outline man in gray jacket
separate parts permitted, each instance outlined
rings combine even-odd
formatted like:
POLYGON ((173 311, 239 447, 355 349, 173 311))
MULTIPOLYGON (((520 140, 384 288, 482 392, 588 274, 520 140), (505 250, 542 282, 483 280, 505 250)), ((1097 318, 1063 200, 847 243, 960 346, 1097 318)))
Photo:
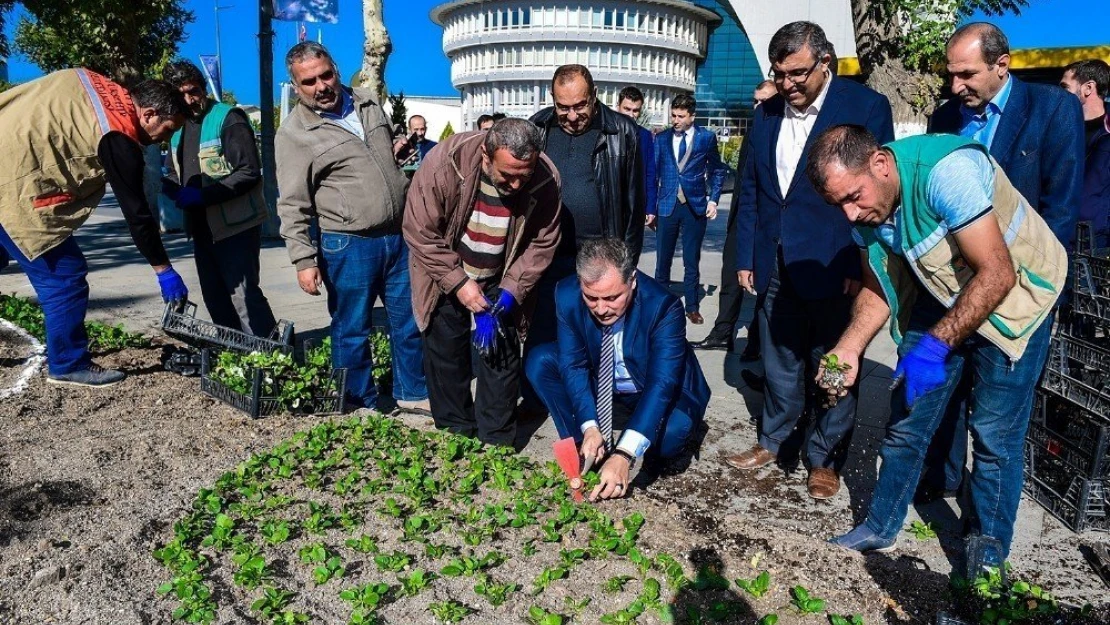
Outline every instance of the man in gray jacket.
POLYGON ((395 398, 402 409, 428 412, 428 394, 422 365, 420 335, 412 310, 407 248, 400 233, 407 179, 394 160, 389 119, 370 93, 341 85, 337 65, 323 46, 310 41, 297 44, 286 54, 286 65, 300 100, 276 134, 277 175, 280 192, 278 207, 281 229, 302 290, 311 295, 319 295, 321 284, 326 288, 331 327, 333 366, 348 368, 347 400, 356 406, 376 408, 377 392, 371 373, 371 311, 379 295, 389 316, 395 398), (312 240, 311 221, 318 220, 319 242, 312 240))

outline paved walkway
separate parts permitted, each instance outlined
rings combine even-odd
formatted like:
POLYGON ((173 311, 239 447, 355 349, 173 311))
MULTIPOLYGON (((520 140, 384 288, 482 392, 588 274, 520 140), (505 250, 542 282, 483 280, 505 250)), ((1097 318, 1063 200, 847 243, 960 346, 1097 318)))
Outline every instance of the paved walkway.
MULTIPOLYGON (((89 317, 111 323, 122 322, 131 329, 154 334, 163 310, 156 279, 131 242, 128 230, 111 197, 77 234, 90 266, 91 302, 89 317)), ((896 353, 887 333, 882 332, 866 355, 858 413, 858 423, 845 476, 846 486, 830 503, 812 503, 799 491, 806 504, 788 514, 821 515, 850 508, 858 521, 871 492, 877 471, 877 453, 888 414, 889 384, 896 353)), ((736 353, 699 352, 699 358, 713 393, 706 419, 710 431, 691 467, 699 473, 735 480, 736 472, 722 466, 721 456, 745 449, 755 442, 755 429, 748 424, 749 415, 759 413, 762 397, 747 387, 740 376, 742 366, 736 353)), ((261 254, 261 287, 269 299, 276 316, 295 322, 298 336, 324 334, 329 323, 323 297, 312 297, 301 292, 281 241, 267 241, 261 254)), ((1036 559, 1038 548, 1046 544, 1074 542, 1075 537, 1028 499, 1023 499, 1018 519, 1012 557, 1017 560, 1036 559)), ((702 260, 702 281, 709 293, 700 306, 707 323, 687 328, 690 340, 703 339, 715 318, 727 211, 722 210, 720 217, 709 223, 702 260)), ((180 233, 163 237, 172 259, 198 302, 200 297, 190 243, 180 233)), ((546 455, 556 435, 549 422, 522 425, 521 437, 528 440, 527 450, 546 455)), ((14 264, 0 274, 0 292, 34 296, 26 280, 14 264)), ((958 511, 947 501, 920 510, 911 510, 909 520, 924 517, 954 526, 958 511)), ((650 275, 655 272, 655 234, 647 232, 640 268, 650 275)), ((737 489, 727 503, 730 509, 744 508, 746 493, 737 489)), ((933 556, 927 564, 935 571, 947 572, 949 565, 943 556, 933 556)), ((674 277, 681 280, 682 264, 678 253, 673 270, 674 277)), ((751 317, 751 303, 747 300, 743 316, 745 320, 751 317)), ((1090 571, 1079 571, 1069 574, 1090 577, 1090 571)), ((720 205, 729 206, 729 196, 724 197, 720 205)), ((744 340, 738 340, 737 351, 743 348, 744 340)), ((747 329, 739 330, 742 339, 747 329)))

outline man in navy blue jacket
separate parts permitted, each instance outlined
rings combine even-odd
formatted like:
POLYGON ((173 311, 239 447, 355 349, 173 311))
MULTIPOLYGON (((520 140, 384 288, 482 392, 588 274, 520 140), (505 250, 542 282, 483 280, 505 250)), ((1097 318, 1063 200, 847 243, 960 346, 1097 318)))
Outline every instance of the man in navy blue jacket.
POLYGON ((696 357, 686 342, 682 304, 669 290, 635 269, 634 255, 623 241, 611 238, 583 241, 576 259, 576 274, 561 281, 556 288, 557 343, 538 346, 529 354, 525 366, 526 375, 552 416, 561 437, 573 437, 579 442, 582 455, 600 459, 600 484, 589 496, 593 500, 624 496, 627 492, 630 468, 640 457, 650 466, 679 455, 703 418, 711 394, 696 357), (613 439, 613 428, 624 430, 619 438, 613 439))
POLYGON ((728 170, 721 160, 715 133, 694 124, 696 100, 688 95, 680 94, 673 99, 671 106, 672 130, 663 132, 655 143, 656 170, 659 181, 656 216, 657 236, 657 262, 655 279, 664 283, 669 282, 675 248, 681 230, 684 273, 683 280, 686 317, 695 325, 705 322, 699 310, 700 256, 708 220, 715 219, 724 181, 728 170))
POLYGON ((1084 163, 1083 189, 1079 220, 1092 223, 1092 242, 1094 249, 1110 248, 1110 119, 1106 111, 1105 99, 1110 91, 1110 65, 1101 60, 1084 60, 1073 63, 1066 67, 1059 85, 1079 99, 1083 111, 1086 156, 1084 163))
MULTIPOLYGON (((946 52, 947 71, 951 77, 953 98, 940 106, 930 119, 929 132, 958 134, 974 138, 985 145, 1015 187, 1041 215, 1067 250, 1072 251, 1075 229, 1082 201, 1084 156, 1081 107, 1075 98, 1058 87, 1025 83, 1009 72, 1010 59, 1008 41, 1004 33, 991 23, 978 22, 959 27, 948 41, 946 52)), ((924 503, 945 495, 953 495, 960 487, 966 461, 967 431, 964 407, 973 380, 966 377, 950 401, 949 409, 931 444, 916 502, 924 503)))
POLYGON ((640 151, 643 163, 643 171, 645 206, 645 225, 651 226, 655 218, 658 186, 656 170, 654 135, 650 130, 639 125, 644 105, 644 97, 641 91, 634 86, 627 86, 621 90, 618 96, 617 110, 631 119, 638 126, 640 151))
POLYGON ((764 297, 759 311, 762 354, 766 376, 758 445, 725 460, 739 469, 754 470, 774 462, 807 408, 815 418, 813 430, 804 434, 804 455, 810 470, 807 490, 817 500, 832 497, 840 489, 840 473, 854 426, 856 390, 829 409, 819 407, 812 386, 818 357, 834 345, 849 322, 851 301, 860 288, 861 268, 859 253, 852 240, 850 223, 823 199, 804 174, 810 142, 824 129, 837 124, 856 124, 867 128, 882 143, 894 140, 890 104, 885 97, 861 85, 832 76, 832 48, 819 25, 802 21, 783 26, 770 41, 771 76, 779 93, 757 109, 748 138, 752 147, 741 176, 737 238, 737 270, 741 286, 764 297))

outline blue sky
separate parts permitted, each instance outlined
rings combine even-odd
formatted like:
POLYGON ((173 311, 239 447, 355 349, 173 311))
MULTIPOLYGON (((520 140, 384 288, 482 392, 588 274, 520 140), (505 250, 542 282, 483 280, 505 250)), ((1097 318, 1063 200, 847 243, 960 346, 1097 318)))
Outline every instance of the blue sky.
MULTIPOLYGON (((387 67, 387 83, 390 90, 423 95, 456 95, 449 81, 449 65, 441 46, 441 30, 429 19, 429 11, 442 0, 385 0, 385 18, 394 48, 387 67)), ((1098 24, 1106 12, 1096 9, 1105 0, 1033 0, 1021 15, 991 19, 1007 32, 1013 48, 1110 44, 1110 28, 1077 28, 1083 19, 1094 19, 1098 24)), ((241 102, 258 103, 257 0, 222 0, 219 5, 231 7, 220 11, 220 21, 225 87, 233 90, 241 102)), ((345 83, 360 66, 362 50, 361 0, 340 0, 340 20, 338 24, 307 24, 309 37, 315 39, 319 33, 338 61, 345 83)), ((196 20, 187 28, 188 38, 180 47, 180 54, 196 63, 197 55, 215 53, 214 0, 187 0, 187 7, 195 13, 196 20)), ((296 23, 275 22, 275 83, 286 79, 282 60, 285 51, 296 42, 296 23)), ((9 72, 12 82, 26 81, 42 74, 38 68, 17 57, 11 59, 9 72)), ((9 37, 17 19, 13 17, 8 24, 9 37)))

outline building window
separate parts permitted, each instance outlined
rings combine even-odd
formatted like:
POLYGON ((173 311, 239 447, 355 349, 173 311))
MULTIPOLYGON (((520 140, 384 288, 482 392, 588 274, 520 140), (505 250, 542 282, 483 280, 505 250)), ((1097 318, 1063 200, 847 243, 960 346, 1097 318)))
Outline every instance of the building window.
POLYGON ((525 26, 530 26, 531 20, 531 8, 525 7, 527 8, 522 9, 522 24, 525 26))
POLYGON ((611 9, 604 9, 604 27, 607 29, 612 29, 614 21, 614 11, 611 9))

